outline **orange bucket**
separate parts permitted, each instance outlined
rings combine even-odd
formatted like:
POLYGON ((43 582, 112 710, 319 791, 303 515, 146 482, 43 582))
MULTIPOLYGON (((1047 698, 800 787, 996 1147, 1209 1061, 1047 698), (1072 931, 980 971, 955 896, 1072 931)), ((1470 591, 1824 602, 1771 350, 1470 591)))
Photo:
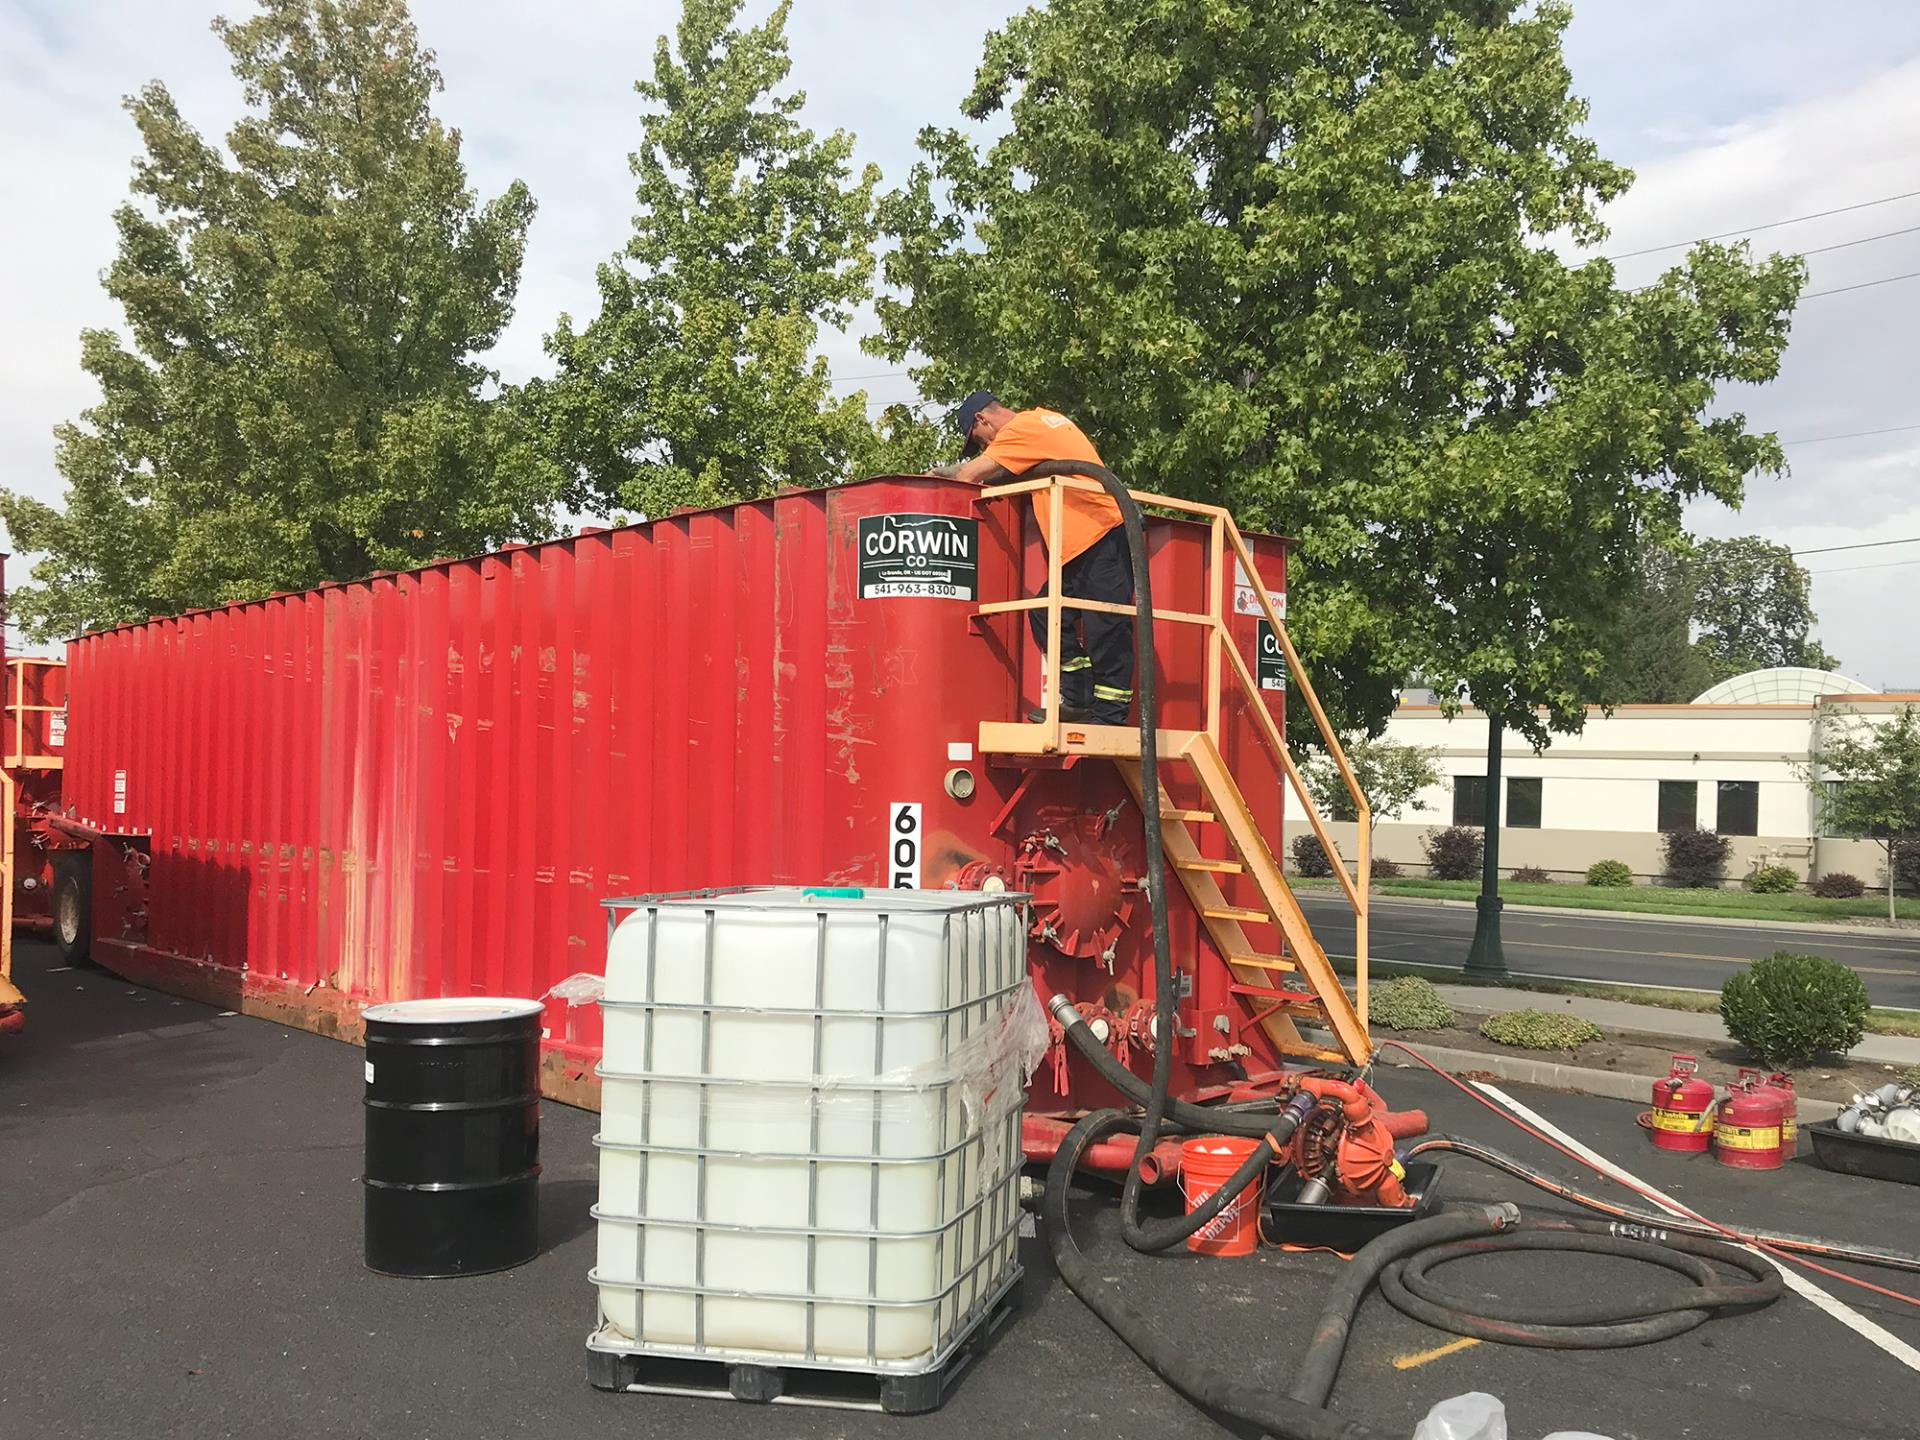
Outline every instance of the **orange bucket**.
MULTIPOLYGON (((1189 1140, 1183 1143, 1179 1182, 1187 1213, 1191 1214, 1226 1183, 1262 1142, 1254 1139, 1214 1136, 1189 1140)), ((1248 1255, 1255 1250, 1258 1239, 1258 1212, 1261 1188, 1258 1179, 1249 1185, 1213 1219, 1186 1240, 1187 1248, 1194 1253, 1227 1256, 1248 1255)))

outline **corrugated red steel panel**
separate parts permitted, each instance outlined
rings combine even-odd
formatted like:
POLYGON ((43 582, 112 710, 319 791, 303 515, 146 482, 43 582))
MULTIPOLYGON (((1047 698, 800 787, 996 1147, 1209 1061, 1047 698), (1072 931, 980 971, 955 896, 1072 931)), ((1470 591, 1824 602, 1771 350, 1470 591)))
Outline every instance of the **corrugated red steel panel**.
MULTIPOLYGON (((979 721, 1014 714, 1037 671, 1024 615, 973 621, 971 600, 858 598, 858 519, 903 512, 980 518, 979 599, 1034 592, 1045 569, 1024 499, 977 508, 972 488, 926 478, 894 478, 699 513, 96 634, 72 643, 68 797, 78 815, 113 833, 152 836, 143 955, 200 961, 296 1015, 380 999, 470 993, 542 994, 564 976, 603 964, 604 896, 750 882, 884 883, 890 802, 920 802, 928 838, 921 883, 938 886, 975 858, 1005 865, 1017 838, 988 832, 1022 772, 979 764, 976 795, 955 801, 941 785, 953 746, 973 744, 979 721)), ((1160 606, 1205 610, 1206 527, 1154 521, 1149 554, 1160 606)), ((1202 726, 1204 641, 1195 628, 1157 625, 1164 726, 1202 726)), ((597 1012, 552 1004, 552 1044, 583 1061, 599 1048, 597 1012)), ((1259 744, 1233 691, 1225 704, 1229 761, 1251 763, 1259 744)), ((1279 787, 1262 783, 1248 793, 1270 836, 1279 834, 1279 787)), ((1271 589, 1285 585, 1281 542, 1253 542, 1271 589)), ((1254 620, 1236 616, 1233 635, 1252 665, 1254 620)))

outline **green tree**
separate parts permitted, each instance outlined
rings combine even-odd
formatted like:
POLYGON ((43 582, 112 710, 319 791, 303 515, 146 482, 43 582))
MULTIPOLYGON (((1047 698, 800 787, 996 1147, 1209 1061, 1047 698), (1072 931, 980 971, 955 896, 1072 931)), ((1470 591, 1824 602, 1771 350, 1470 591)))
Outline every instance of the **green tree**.
POLYGON ((1599 698, 1609 702, 1686 703, 1719 681, 1753 669, 1784 665, 1834 669, 1838 662, 1809 636, 1814 622, 1808 577, 1786 548, 1752 537, 1686 543, 1676 550, 1646 545, 1630 580, 1618 632, 1608 646, 1599 698))
POLYGON ((526 436, 482 397, 493 376, 478 360, 510 318, 533 201, 519 182, 483 206, 467 186, 458 137, 429 110, 441 79, 399 0, 268 0, 244 23, 216 22, 250 108, 219 150, 188 125, 165 86, 155 81, 126 103, 144 141, 128 202, 116 212, 119 249, 103 283, 124 312, 132 347, 108 330, 83 334, 82 363, 102 389, 101 402, 57 431, 56 463, 67 485, 63 512, 18 494, 0 494, 0 510, 18 547, 45 553, 14 602, 14 617, 37 638, 469 552, 548 527, 548 500, 526 436))
POLYGON ((1839 663, 1810 636, 1816 618, 1812 608, 1809 577, 1788 548, 1754 536, 1701 542, 1695 547, 1689 568, 1693 583, 1694 620, 1700 631, 1698 644, 1714 663, 1720 679, 1757 668, 1792 665, 1832 671, 1839 663))
POLYGON ((1397 678, 1420 669, 1446 694, 1460 687, 1536 741, 1581 722, 1625 603, 1618 586, 1646 536, 1670 542, 1690 495, 1737 501, 1745 473, 1779 468, 1780 450, 1734 415, 1703 418, 1720 382, 1772 376, 1801 274, 1794 260, 1751 263, 1741 249, 1704 245, 1645 291, 1620 291, 1605 260, 1570 263, 1539 240, 1558 231, 1589 247, 1603 237, 1597 209, 1631 182, 1578 131, 1585 117, 1560 52, 1565 5, 1331 0, 1310 6, 1146 0, 1055 0, 991 34, 965 114, 1010 124, 984 151, 951 128, 923 132, 925 159, 881 208, 891 235, 878 352, 931 357, 916 371, 924 392, 949 400, 976 384, 1071 412, 1134 483, 1228 503, 1243 519, 1299 538, 1293 626, 1322 692, 1351 725, 1369 729, 1389 711, 1397 678))
MULTIPOLYGON (((1388 739, 1356 735, 1342 740, 1342 747, 1359 788, 1369 804, 1370 832, 1382 820, 1397 820, 1424 790, 1441 783, 1442 777, 1436 762, 1439 749, 1408 745, 1388 739)), ((1316 802, 1336 819, 1353 820, 1356 812, 1343 780, 1330 755, 1316 755, 1301 766, 1302 777, 1316 802)))
POLYGON ((1689 703, 1722 677, 1710 657, 1693 642, 1694 588, 1685 553, 1646 545, 1633 572, 1625 580, 1627 593, 1616 632, 1607 640, 1597 698, 1607 703, 1689 703))
POLYGON ((1824 736, 1807 778, 1821 807, 1820 822, 1825 833, 1874 839, 1886 852, 1886 878, 1889 921, 1896 919, 1895 893, 1899 856, 1920 843, 1920 716, 1913 705, 1906 705, 1892 722, 1876 725, 1862 718, 1837 725, 1832 735, 1824 736))
POLYGON ((630 156, 639 207, 625 251, 598 269, 601 312, 582 330, 564 314, 547 343, 558 373, 526 387, 573 504, 590 509, 631 508, 648 515, 766 495, 784 486, 834 483, 857 469, 923 466, 932 453, 931 429, 902 408, 869 424, 864 393, 834 395, 826 362, 811 353, 821 324, 843 329, 871 292, 876 168, 852 171, 853 137, 842 130, 820 139, 798 122, 805 94, 776 92, 789 76, 785 0, 758 27, 735 26, 741 0, 686 0, 673 42, 660 37, 651 78, 635 84, 646 104, 640 148, 630 156))

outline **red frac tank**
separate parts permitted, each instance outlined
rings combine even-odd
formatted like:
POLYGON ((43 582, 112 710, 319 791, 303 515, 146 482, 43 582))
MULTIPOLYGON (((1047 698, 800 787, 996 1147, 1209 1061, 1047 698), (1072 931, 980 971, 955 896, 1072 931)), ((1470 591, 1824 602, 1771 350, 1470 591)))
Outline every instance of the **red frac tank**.
MULTIPOLYGON (((977 886, 993 878, 1035 893, 1032 963, 1041 996, 1064 990, 1106 1021, 1112 1050, 1146 1074, 1154 1003, 1138 809, 1111 763, 981 756, 979 724, 1015 718, 1037 695, 1038 669, 1024 614, 977 615, 979 604, 1039 593, 1046 563, 1024 495, 981 501, 974 487, 932 477, 886 477, 700 512, 99 632, 70 643, 66 794, 72 836, 92 845, 94 950, 121 973, 323 1032, 356 1037, 361 1005, 468 993, 543 996, 559 980, 604 966, 606 897, 738 884, 977 886)), ((1278 1056, 1184 896, 1174 893, 1171 924, 1184 970, 1177 1080, 1183 1089, 1276 1063, 1278 1056)), ((1230 641, 1261 677, 1261 702, 1280 717, 1285 683, 1263 656, 1249 576, 1211 565, 1206 523, 1149 521, 1150 566, 1159 607, 1205 611, 1212 586, 1224 591, 1230 641)), ((1221 697, 1221 747, 1263 832, 1279 844, 1283 784, 1238 690, 1221 697)), ((592 1103, 600 1035, 596 1008, 550 997, 543 1060, 547 1093, 592 1103)), ((1204 637, 1190 626, 1155 626, 1163 728, 1205 724, 1204 637)), ((1083 1058, 1059 1048, 1033 1080, 1037 1106, 1110 1101, 1083 1058)), ((1286 587, 1283 541, 1248 536, 1261 584, 1278 599, 1286 587)), ((1246 882, 1222 875, 1230 902, 1246 882)))

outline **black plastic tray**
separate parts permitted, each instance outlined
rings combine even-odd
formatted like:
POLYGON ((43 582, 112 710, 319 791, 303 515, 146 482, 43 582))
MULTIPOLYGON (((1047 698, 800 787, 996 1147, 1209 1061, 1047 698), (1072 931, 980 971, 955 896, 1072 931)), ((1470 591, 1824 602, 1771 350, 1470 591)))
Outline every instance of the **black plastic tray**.
POLYGON ((1266 1239, 1276 1243, 1322 1247, 1350 1253, 1397 1226, 1430 1214, 1435 1204, 1437 1167, 1430 1162, 1407 1165, 1404 1186, 1415 1203, 1405 1208, 1335 1204, 1303 1205, 1292 1203, 1302 1185, 1299 1175, 1289 1168, 1270 1186, 1264 1206, 1266 1239))
POLYGON ((1834 1121, 1827 1120, 1800 1127, 1812 1136, 1815 1157, 1825 1168, 1846 1174, 1920 1186, 1920 1145, 1877 1137, 1848 1134, 1839 1130, 1834 1121))

